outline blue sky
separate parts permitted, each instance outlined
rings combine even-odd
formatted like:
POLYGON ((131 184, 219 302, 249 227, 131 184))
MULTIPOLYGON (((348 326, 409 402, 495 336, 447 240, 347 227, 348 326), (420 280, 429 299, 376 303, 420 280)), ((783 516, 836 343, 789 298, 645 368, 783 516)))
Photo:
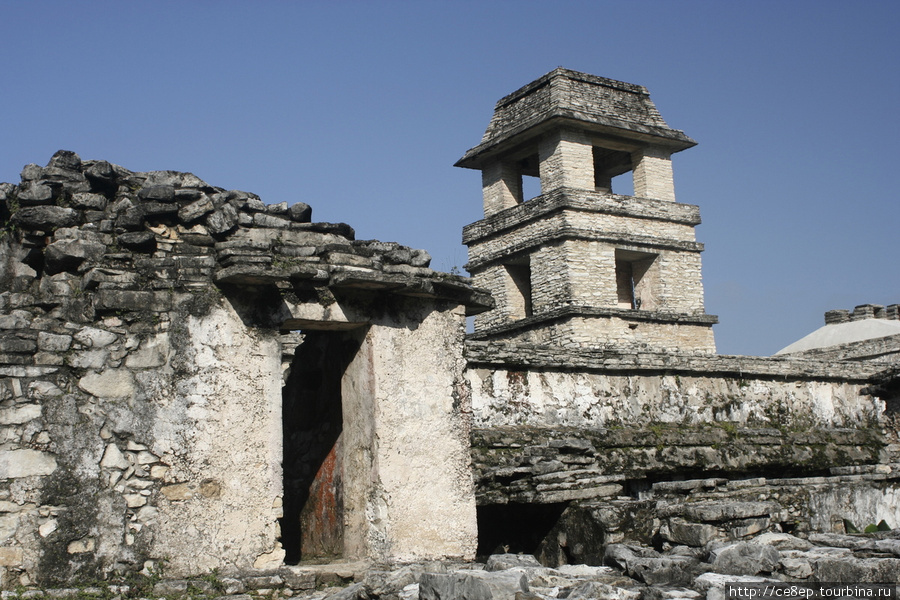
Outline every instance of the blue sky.
POLYGON ((460 228, 482 217, 479 173, 451 166, 469 148, 478 143, 497 99, 559 66, 647 86, 666 122, 700 142, 674 159, 677 200, 700 206, 707 313, 719 315, 716 336, 720 353, 769 355, 822 325, 823 311, 866 303, 899 303, 897 158, 900 135, 900 1, 769 1, 517 2, 56 2, 0 0, 0 21, 3 25, 0 181, 17 182, 26 163, 45 164, 56 149, 73 149, 84 158, 105 159, 136 171, 170 169, 193 172, 215 186, 257 192, 267 203, 307 201, 316 220, 350 222, 360 239, 395 241, 431 251, 434 269, 448 270, 467 261, 460 228))

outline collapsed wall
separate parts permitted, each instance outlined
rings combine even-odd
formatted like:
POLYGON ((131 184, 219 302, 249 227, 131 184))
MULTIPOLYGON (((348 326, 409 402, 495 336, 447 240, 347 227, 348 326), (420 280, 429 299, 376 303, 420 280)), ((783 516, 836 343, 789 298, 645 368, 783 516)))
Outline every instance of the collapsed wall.
POLYGON ((135 173, 104 161, 83 161, 73 152, 59 151, 46 167, 26 165, 20 185, 0 184, 0 217, 7 223, 0 244, 0 569, 3 587, 105 577, 166 562, 169 575, 280 566, 288 546, 298 559, 317 556, 382 559, 468 557, 474 554, 475 523, 466 423, 460 416, 465 312, 486 309, 491 299, 460 278, 431 271, 427 253, 391 243, 357 241, 348 225, 310 222, 310 209, 304 203, 268 205, 252 194, 213 187, 191 174, 166 171, 135 173), (303 508, 333 513, 330 531, 303 535, 295 527, 303 508), (304 475, 324 492, 311 499, 283 493, 304 475), (308 437, 331 440, 315 463, 304 457, 308 437), (416 494, 426 484, 445 500, 436 504, 416 494), (313 474, 282 473, 284 452, 289 463, 313 474), (324 359, 291 362, 291 355, 324 353, 324 359), (299 406, 320 406, 319 413, 282 414, 299 406), (343 360, 338 373, 315 365, 343 360), (420 465, 414 473, 404 470, 410 460, 420 465), (437 449, 442 460, 423 460, 437 449))

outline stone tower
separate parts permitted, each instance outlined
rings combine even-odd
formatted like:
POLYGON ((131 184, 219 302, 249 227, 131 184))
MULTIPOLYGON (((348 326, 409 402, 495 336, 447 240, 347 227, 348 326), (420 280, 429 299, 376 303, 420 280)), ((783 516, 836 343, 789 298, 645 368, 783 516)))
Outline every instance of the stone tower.
POLYGON ((701 275, 701 244, 695 241, 694 227, 701 222, 698 206, 676 203, 670 155, 697 144, 682 132, 667 127, 644 87, 559 68, 499 100, 480 144, 467 152, 455 165, 482 171, 485 218, 464 228, 463 240, 470 250, 468 268, 477 286, 491 290, 497 307, 476 317, 474 338, 579 347, 635 346, 657 350, 715 352, 712 326, 718 319, 705 313, 701 275), (628 172, 633 172, 634 196, 616 195, 611 188, 612 178, 628 172), (523 176, 540 178, 540 195, 530 199, 523 196, 523 176))

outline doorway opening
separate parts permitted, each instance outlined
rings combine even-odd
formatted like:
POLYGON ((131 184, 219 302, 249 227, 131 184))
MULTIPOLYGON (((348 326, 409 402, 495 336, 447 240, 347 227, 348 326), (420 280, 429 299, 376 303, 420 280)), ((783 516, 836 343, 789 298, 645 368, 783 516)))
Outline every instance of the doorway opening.
POLYGON ((286 552, 285 563, 296 564, 302 560, 332 560, 345 557, 345 510, 348 488, 345 478, 344 458, 347 442, 344 432, 344 415, 348 401, 343 391, 345 374, 358 353, 364 338, 364 330, 359 329, 350 331, 305 330, 287 335, 284 345, 285 363, 289 364, 282 392, 283 466, 283 516, 280 523, 282 545, 286 552))

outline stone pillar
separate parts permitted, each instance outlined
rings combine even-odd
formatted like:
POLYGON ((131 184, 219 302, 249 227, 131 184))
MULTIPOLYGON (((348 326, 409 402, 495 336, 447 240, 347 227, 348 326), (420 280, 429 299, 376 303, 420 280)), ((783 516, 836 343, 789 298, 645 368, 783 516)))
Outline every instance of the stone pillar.
POLYGON ((675 201, 674 185, 670 151, 660 147, 648 147, 632 154, 633 168, 634 196, 645 198, 671 201, 675 201))
POLYGON ((542 194, 564 187, 589 190, 595 190, 593 153, 591 143, 586 133, 570 130, 560 130, 549 133, 541 142, 539 148, 539 168, 542 194))
POLYGON ((518 168, 508 162, 498 161, 486 166, 482 172, 482 179, 485 217, 488 217, 504 209, 514 206, 522 201, 522 187, 521 174, 518 168))
POLYGON ((363 483, 366 489, 361 519, 365 519, 365 557, 373 560, 407 562, 448 558, 470 560, 474 558, 477 544, 476 510, 473 477, 470 469, 469 428, 465 412, 469 407, 463 391, 463 340, 465 333, 465 312, 463 306, 428 309, 420 299, 407 304, 406 321, 392 314, 370 327, 367 334, 365 364, 368 392, 359 400, 367 403, 370 422, 367 426, 369 477, 363 483))

